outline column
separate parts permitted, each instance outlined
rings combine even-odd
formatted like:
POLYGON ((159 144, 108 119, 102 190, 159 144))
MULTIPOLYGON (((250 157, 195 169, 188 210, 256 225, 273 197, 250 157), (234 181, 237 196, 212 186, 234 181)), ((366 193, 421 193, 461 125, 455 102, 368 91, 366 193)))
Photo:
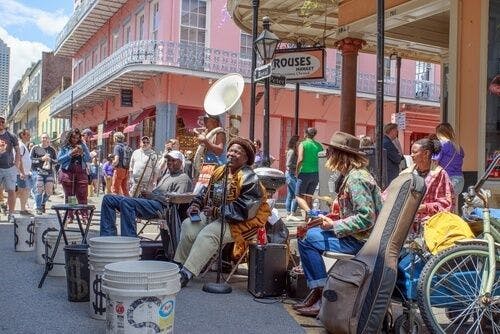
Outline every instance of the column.
POLYGON ((348 37, 336 42, 335 46, 342 54, 342 75, 341 98, 340 125, 340 131, 341 131, 355 135, 356 94, 357 74, 357 60, 358 52, 366 42, 360 39, 348 37))
POLYGON ((156 104, 156 117, 155 132, 154 149, 158 152, 163 152, 164 148, 164 144, 166 140, 170 138, 174 138, 176 134, 176 115, 178 107, 177 104, 162 102, 156 104))

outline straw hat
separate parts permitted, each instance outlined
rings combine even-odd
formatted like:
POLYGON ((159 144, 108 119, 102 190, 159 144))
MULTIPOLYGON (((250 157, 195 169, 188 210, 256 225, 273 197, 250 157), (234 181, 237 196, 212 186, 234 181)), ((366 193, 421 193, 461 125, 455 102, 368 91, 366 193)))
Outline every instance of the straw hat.
POLYGON ((363 156, 367 154, 360 150, 360 139, 350 134, 338 131, 332 135, 329 143, 323 143, 323 144, 345 152, 351 153, 363 156))

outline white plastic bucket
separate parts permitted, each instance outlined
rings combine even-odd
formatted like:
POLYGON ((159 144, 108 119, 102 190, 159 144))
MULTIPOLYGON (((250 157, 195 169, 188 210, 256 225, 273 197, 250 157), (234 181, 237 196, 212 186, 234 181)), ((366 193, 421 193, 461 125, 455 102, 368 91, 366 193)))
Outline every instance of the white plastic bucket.
MULTIPOLYGON (((54 260, 53 258, 54 264, 53 268, 49 271, 48 276, 66 277, 64 248, 65 244, 63 235, 61 238, 54 260)), ((59 231, 49 231, 46 235, 46 239, 48 246, 48 256, 52 256, 53 249, 57 239, 59 231)), ((66 231, 65 233, 67 238, 68 244, 73 244, 81 242, 82 237, 80 232, 66 231)))
POLYGON ((102 277, 105 265, 116 262, 131 261, 136 261, 140 259, 141 251, 139 238, 115 236, 97 237, 89 239, 89 254, 90 284, 90 316, 95 319, 106 320, 106 300, 104 292, 102 290, 102 277))
POLYGON ((34 219, 35 226, 36 246, 36 263, 41 264, 45 264, 45 257, 44 259, 45 250, 44 235, 45 231, 50 230, 55 231, 59 230, 59 224, 56 215, 45 215, 41 216, 36 216, 34 219))
POLYGON ((132 262, 120 262, 106 265, 102 283, 103 290, 106 294, 107 301, 106 324, 106 333, 144 333, 146 328, 151 332, 158 333, 173 333, 175 310, 175 298, 180 289, 180 284, 177 264, 157 261, 134 261, 132 262), (161 283, 153 283, 149 281, 160 274, 165 275, 165 281, 161 283), (117 280, 108 280, 109 273, 117 280), (133 282, 129 279, 133 277, 133 282))
POLYGON ((15 216, 14 219, 14 243, 15 251, 22 252, 31 251, 35 251, 35 233, 34 228, 33 217, 29 216, 15 216))

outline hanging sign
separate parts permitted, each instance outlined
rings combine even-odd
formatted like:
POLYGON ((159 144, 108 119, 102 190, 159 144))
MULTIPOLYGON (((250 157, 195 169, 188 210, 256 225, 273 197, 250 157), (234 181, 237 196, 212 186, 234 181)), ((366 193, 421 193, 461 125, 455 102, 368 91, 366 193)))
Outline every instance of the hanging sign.
POLYGON ((276 76, 284 76, 287 81, 316 81, 324 79, 325 67, 325 48, 300 48, 298 49, 280 49, 276 50, 272 63, 272 73, 276 76))

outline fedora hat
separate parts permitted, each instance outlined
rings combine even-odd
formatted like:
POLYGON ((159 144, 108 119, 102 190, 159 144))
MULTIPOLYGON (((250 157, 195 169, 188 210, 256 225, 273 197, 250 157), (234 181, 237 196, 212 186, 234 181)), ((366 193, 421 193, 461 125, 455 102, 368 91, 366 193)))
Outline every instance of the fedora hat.
POLYGON ((338 131, 332 135, 329 143, 323 143, 323 144, 345 152, 347 152, 363 156, 367 154, 360 150, 360 139, 350 134, 338 131))

